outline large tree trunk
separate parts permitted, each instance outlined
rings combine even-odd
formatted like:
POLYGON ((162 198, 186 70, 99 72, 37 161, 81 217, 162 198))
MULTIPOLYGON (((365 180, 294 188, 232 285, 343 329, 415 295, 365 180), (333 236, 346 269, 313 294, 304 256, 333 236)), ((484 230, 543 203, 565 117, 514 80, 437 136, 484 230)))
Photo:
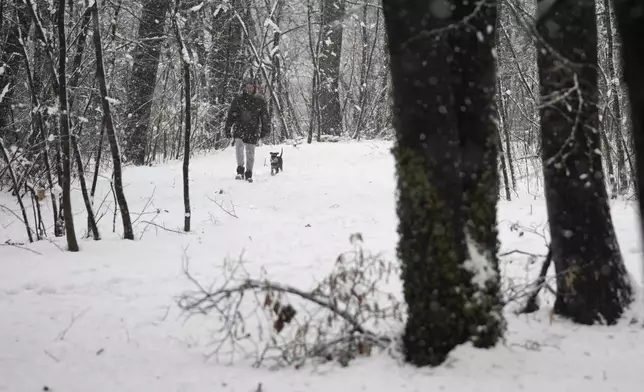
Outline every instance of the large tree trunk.
POLYGON ((340 135, 342 131, 342 116, 339 86, 343 31, 342 19, 345 7, 344 0, 321 0, 321 29, 322 29, 319 60, 319 76, 318 97, 317 101, 320 108, 321 128, 319 132, 324 135, 340 135))
POLYGON ((490 0, 481 10, 475 10, 477 3, 464 4, 459 0, 447 1, 444 8, 423 0, 383 0, 391 64, 396 135, 395 154, 399 193, 397 205, 400 240, 397 253, 401 259, 405 298, 408 306, 408 318, 403 341, 407 361, 417 365, 437 365, 443 362, 453 347, 470 340, 478 347, 493 347, 502 334, 504 322, 501 312, 497 253, 496 208, 499 189, 494 99, 496 76, 493 52, 496 11, 496 2, 490 0), (459 23, 469 14, 468 24, 459 23))
POLYGON ((131 76, 127 88, 127 116, 125 132, 126 136, 126 142, 125 157, 135 165, 145 165, 146 151, 148 140, 148 131, 161 49, 164 39, 165 16, 169 6, 169 0, 140 0, 143 5, 138 34, 139 43, 134 50, 133 57, 134 61, 131 76))
POLYGON ((644 38, 644 17, 642 0, 613 0, 616 20, 616 26, 621 38, 621 58, 624 81, 628 89, 634 148, 636 155, 636 162, 637 172, 636 183, 638 194, 641 228, 641 234, 644 235, 644 219, 641 215, 644 210, 644 171, 644 38))
MULTIPOLYGON (((631 112, 632 130, 637 158, 637 189, 640 196, 644 185, 644 38, 644 13, 640 11, 644 6, 641 0, 613 0, 617 31, 619 32, 621 39, 621 57, 624 81, 627 86, 631 112)), ((640 208, 644 212, 644 198, 639 196, 640 208)))
POLYGON ((597 101, 598 97, 597 74, 597 33, 594 0, 558 1, 542 15, 538 23, 539 32, 544 41, 538 49, 538 61, 542 101, 540 107, 544 179, 551 238, 551 248, 557 274, 557 298, 555 304, 555 312, 578 323, 589 324, 602 321, 611 324, 616 322, 632 300, 632 291, 612 223, 602 167, 597 101))

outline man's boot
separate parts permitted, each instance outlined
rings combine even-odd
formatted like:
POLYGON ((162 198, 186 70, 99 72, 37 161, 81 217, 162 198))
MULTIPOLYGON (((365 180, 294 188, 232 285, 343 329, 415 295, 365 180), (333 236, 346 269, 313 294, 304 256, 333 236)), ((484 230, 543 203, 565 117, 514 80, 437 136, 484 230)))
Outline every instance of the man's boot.
POLYGON ((249 182, 253 182, 252 175, 252 171, 248 170, 245 173, 245 179, 249 182))
POLYGON ((235 179, 240 180, 244 179, 244 167, 242 166, 237 166, 237 174, 235 178, 235 179))

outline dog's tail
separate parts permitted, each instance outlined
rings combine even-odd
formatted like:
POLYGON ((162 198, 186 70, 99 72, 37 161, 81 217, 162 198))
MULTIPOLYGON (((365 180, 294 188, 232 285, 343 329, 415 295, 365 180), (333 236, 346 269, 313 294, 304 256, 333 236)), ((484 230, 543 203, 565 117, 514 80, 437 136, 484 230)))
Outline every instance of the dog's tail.
POLYGON ((284 156, 283 155, 283 146, 281 149, 280 157, 284 156))

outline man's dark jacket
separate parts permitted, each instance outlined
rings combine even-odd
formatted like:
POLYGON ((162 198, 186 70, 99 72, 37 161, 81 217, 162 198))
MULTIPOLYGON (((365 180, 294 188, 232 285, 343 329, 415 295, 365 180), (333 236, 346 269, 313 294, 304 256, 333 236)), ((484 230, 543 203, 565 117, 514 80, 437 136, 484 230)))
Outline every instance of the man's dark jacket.
POLYGON ((268 136, 270 132, 270 121, 267 109, 266 101, 260 96, 256 94, 250 94, 243 92, 242 94, 233 99, 228 114, 225 127, 225 133, 227 137, 241 138, 244 143, 257 144, 260 138, 268 136), (233 131, 231 135, 231 126, 236 125, 233 131))

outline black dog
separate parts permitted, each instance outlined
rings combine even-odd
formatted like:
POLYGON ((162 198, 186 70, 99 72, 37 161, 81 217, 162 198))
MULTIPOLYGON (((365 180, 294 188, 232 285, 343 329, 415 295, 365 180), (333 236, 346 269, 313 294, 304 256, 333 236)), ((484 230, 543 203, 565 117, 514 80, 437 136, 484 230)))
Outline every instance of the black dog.
POLYGON ((283 161, 282 157, 283 153, 283 149, 282 147, 280 155, 276 152, 270 152, 271 160, 270 158, 271 168, 271 175, 273 176, 279 172, 279 171, 283 171, 283 161))

